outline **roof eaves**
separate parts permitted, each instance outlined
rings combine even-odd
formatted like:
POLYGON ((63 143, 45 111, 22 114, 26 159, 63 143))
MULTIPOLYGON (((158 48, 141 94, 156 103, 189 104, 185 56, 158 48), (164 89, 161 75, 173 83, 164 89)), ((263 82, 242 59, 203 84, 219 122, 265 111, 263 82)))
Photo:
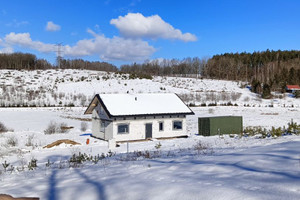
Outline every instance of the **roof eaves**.
POLYGON ((171 116, 178 115, 194 115, 194 113, 192 110, 191 112, 187 112, 175 113, 154 113, 144 114, 140 114, 124 115, 111 115, 111 117, 138 117, 153 116, 162 116, 173 115, 171 116))

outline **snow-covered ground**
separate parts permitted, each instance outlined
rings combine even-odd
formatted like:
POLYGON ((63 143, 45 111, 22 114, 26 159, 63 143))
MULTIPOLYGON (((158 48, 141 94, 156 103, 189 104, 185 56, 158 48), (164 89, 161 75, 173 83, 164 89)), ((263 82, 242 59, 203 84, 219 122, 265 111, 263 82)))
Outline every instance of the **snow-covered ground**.
POLYGON ((21 107, 26 106, 87 106, 96 93, 100 93, 104 94, 119 93, 175 93, 181 96, 186 103, 191 103, 199 105, 203 103, 207 104, 212 103, 225 104, 230 102, 242 106, 259 106, 300 107, 300 99, 291 98, 288 94, 274 94, 275 98, 270 100, 263 100, 255 94, 251 93, 248 89, 241 86, 245 83, 231 81, 173 77, 159 77, 155 76, 153 80, 141 79, 131 79, 128 74, 111 73, 85 70, 37 70, 31 71, 19 70, 0 70, 0 107, 17 106, 21 107))
POLYGON ((35 196, 48 200, 66 199, 229 199, 300 199, 300 136, 290 135, 276 138, 240 137, 219 136, 205 137, 197 135, 197 117, 233 115, 243 116, 244 128, 249 126, 266 128, 286 126, 291 121, 300 124, 300 99, 291 98, 287 95, 278 94, 274 99, 263 100, 245 88, 240 87, 243 83, 218 80, 171 77, 155 77, 151 80, 141 79, 128 79, 130 75, 82 70, 40 70, 32 71, 0 70, 0 106, 21 106, 14 108, 0 108, 0 121, 9 129, 14 130, 0 134, 0 192, 16 196, 35 196), (68 161, 73 154, 83 153, 94 156, 107 155, 109 151, 107 142, 95 139, 83 134, 91 132, 90 116, 83 114, 90 99, 97 93, 107 94, 116 93, 176 93, 187 103, 199 105, 204 103, 208 104, 217 102, 217 105, 231 103, 238 106, 192 107, 195 115, 187 117, 187 130, 190 137, 183 139, 157 140, 129 143, 124 143, 112 150, 116 155, 102 159, 98 163, 86 162, 77 167, 70 167, 68 161), (46 135, 44 131, 50 122, 61 123, 71 128, 68 133, 46 135), (80 143, 80 145, 61 144, 50 148, 43 148, 47 145, 61 139, 68 139, 80 143), (37 169, 28 171, 28 163, 33 159, 37 159, 37 169), (88 123, 87 131, 81 131, 82 122, 88 123), (43 107, 46 106, 65 106, 67 105, 84 106, 82 107, 43 107), (3 165, 5 161, 11 165, 5 170, 3 165), (27 106, 43 106, 37 108, 27 106), (49 160, 51 166, 46 166, 49 160))
POLYGON ((91 117, 83 115, 85 107, 67 108, 0 108, 0 121, 15 131, 0 134, 0 163, 8 162, 15 167, 4 172, 3 166, 0 166, 0 192, 16 196, 37 196, 43 199, 164 199, 293 199, 300 199, 300 137, 292 135, 275 138, 260 139, 255 137, 204 137, 196 135, 197 131, 197 117, 218 115, 242 115, 244 120, 244 126, 261 126, 265 128, 285 126, 292 120, 300 124, 300 108, 276 107, 254 107, 219 106, 215 107, 196 107, 191 109, 196 113, 192 116, 188 116, 187 123, 189 137, 185 139, 159 140, 122 144, 113 150, 117 155, 100 160, 97 164, 86 162, 77 168, 70 167, 66 161, 70 159, 71 155, 79 152, 94 156, 108 153, 108 143, 81 134, 90 132, 91 122, 87 121, 89 129, 83 133, 80 129, 82 120, 91 117), (50 121, 66 124, 73 127, 68 133, 61 134, 45 135, 44 132, 50 121), (42 147, 60 139, 70 139, 82 144, 72 146, 63 144, 48 149, 42 147), (27 164, 33 158, 37 159, 37 168, 31 171, 27 170, 27 164), (134 151, 149 152, 151 158, 138 157, 134 151), (13 137, 17 140, 17 146, 9 146, 6 141, 13 137), (50 167, 45 167, 48 160, 52 163, 50 167), (31 145, 25 145, 31 137, 31 145), (86 139, 90 139, 90 144, 86 144, 86 139), (127 148, 131 153, 127 155, 127 148), (21 170, 24 165, 26 170, 21 170))

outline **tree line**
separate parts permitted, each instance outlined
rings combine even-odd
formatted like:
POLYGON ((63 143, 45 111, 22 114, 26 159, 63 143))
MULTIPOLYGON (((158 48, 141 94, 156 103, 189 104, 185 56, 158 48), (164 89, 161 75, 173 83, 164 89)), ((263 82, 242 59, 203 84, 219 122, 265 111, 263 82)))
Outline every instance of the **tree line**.
MULTIPOLYGON (((26 53, 15 53, 7 54, 3 53, 5 54, 0 54, 0 69, 4 69, 25 70, 34 70, 41 69, 39 70, 50 69, 57 69, 57 65, 53 65, 46 60, 44 59, 37 59, 37 58, 34 54, 26 53)), ((115 65, 105 62, 94 61, 94 62, 87 61, 80 59, 61 59, 60 58, 59 63, 60 68, 65 69, 84 69, 88 70, 109 71, 118 71, 118 69, 115 65)))
POLYGON ((19 70, 23 69, 28 70, 43 69, 47 69, 52 68, 52 66, 47 60, 43 59, 36 59, 38 58, 34 55, 29 53, 12 53, 10 54, 0 54, 0 69, 10 69, 19 70))
POLYGON ((250 53, 228 53, 214 56, 210 59, 208 61, 202 73, 204 77, 217 78, 215 79, 238 80, 245 81, 251 83, 251 88, 253 92, 261 94, 265 98, 270 98, 270 91, 279 91, 284 92, 286 85, 290 84, 291 85, 300 84, 300 51, 290 50, 292 51, 274 51, 266 50, 266 51, 250 53))
POLYGON ((150 61, 148 60, 141 64, 133 63, 135 64, 127 65, 121 65, 120 67, 120 71, 126 73, 146 74, 150 75, 167 76, 178 76, 176 75, 185 76, 197 76, 201 74, 206 66, 207 62, 207 61, 206 57, 201 59, 197 57, 193 58, 189 57, 181 60, 175 59, 167 60, 169 59, 162 59, 160 60, 158 59, 150 61))

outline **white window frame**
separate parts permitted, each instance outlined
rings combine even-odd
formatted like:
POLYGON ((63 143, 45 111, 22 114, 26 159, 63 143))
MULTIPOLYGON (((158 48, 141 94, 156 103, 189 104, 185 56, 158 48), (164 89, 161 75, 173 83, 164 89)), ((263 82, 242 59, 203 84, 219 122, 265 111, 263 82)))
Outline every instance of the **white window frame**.
POLYGON ((125 123, 127 124, 123 123, 122 124, 118 124, 117 127, 117 134, 129 134, 129 124, 125 123), (127 126, 127 132, 119 132, 119 126, 127 126))
POLYGON ((172 123, 172 127, 174 131, 178 131, 183 130, 183 121, 179 120, 174 120, 172 123), (174 127, 174 126, 176 122, 180 122, 181 124, 181 129, 178 129, 174 127))

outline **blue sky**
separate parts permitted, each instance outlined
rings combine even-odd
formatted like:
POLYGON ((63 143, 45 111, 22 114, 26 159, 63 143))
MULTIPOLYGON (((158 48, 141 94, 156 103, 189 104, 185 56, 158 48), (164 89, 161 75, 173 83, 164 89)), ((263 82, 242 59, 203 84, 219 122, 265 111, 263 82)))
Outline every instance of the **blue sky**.
POLYGON ((219 0, 187 0, 183 1, 167 0, 71 0, 29 0, 25 1, 19 0, 0 0, 0 52, 27 52, 35 54, 39 58, 44 58, 53 63, 56 57, 57 43, 62 43, 63 57, 68 58, 80 58, 88 60, 95 60, 106 61, 118 65, 136 62, 142 62, 147 59, 165 58, 170 59, 174 58, 181 59, 188 57, 209 57, 216 54, 231 52, 245 52, 262 51, 267 49, 274 50, 299 50, 300 44, 300 0, 229 0, 225 1, 219 0))

